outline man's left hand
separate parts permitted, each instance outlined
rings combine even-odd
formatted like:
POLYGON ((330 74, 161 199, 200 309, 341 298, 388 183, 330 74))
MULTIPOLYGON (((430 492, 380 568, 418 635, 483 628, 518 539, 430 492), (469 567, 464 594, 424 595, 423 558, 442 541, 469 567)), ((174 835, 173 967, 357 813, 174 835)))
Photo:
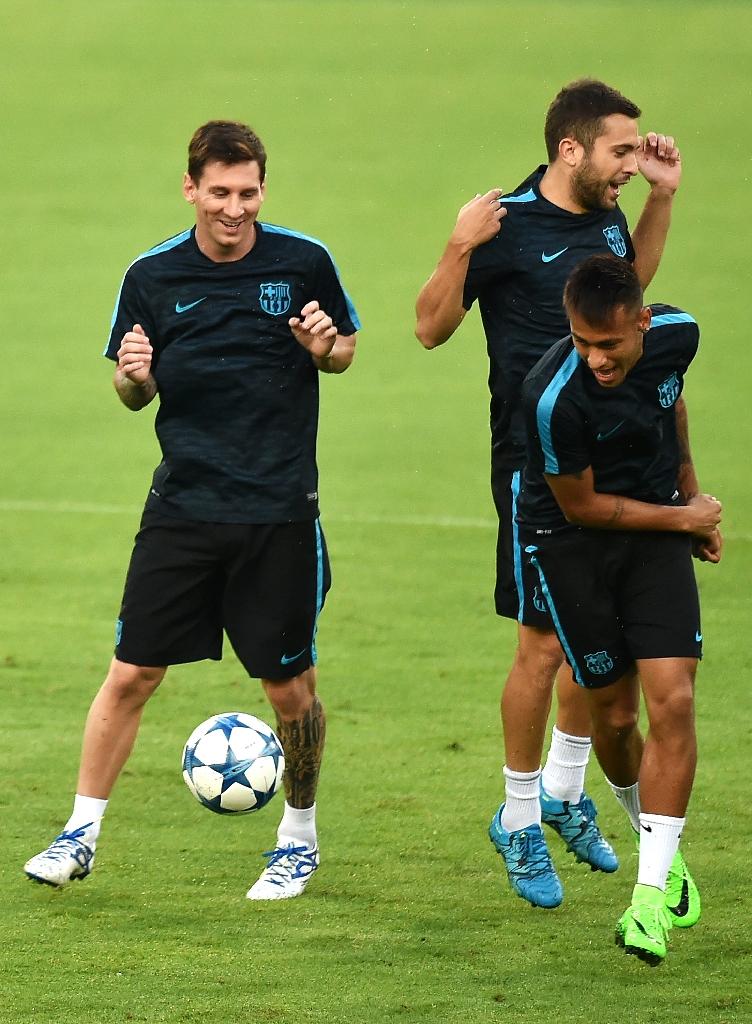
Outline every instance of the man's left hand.
POLYGON ((316 358, 324 358, 330 354, 337 338, 337 329, 332 320, 320 306, 317 301, 312 300, 302 308, 300 317, 291 317, 288 322, 293 334, 298 342, 316 358))
POLYGON ((641 140, 636 155, 639 170, 653 189, 663 189, 672 194, 677 190, 681 177, 681 155, 673 137, 650 132, 641 140))

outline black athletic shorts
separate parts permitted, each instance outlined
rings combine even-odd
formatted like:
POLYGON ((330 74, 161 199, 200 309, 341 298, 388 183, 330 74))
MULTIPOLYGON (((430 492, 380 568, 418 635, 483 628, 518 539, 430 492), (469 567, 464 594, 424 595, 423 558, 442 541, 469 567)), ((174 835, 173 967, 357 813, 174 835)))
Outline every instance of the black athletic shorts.
POLYGON ((115 656, 121 661, 142 666, 164 666, 222 657, 223 629, 242 664, 251 676, 273 680, 292 678, 316 663, 315 638, 317 619, 331 582, 325 540, 318 520, 278 524, 241 525, 180 520, 147 510, 143 514, 126 579, 122 605, 116 628, 115 656))
MULTIPOLYGON (((526 562, 535 571, 555 629, 577 684, 587 688, 603 687, 619 680, 637 659, 702 657, 699 600, 692 563, 690 538, 682 534, 663 532, 624 532, 575 529, 544 537, 520 528, 526 562)), ((538 625, 523 616, 523 624, 538 625)))
POLYGON ((498 469, 492 465, 491 484, 498 520, 496 559, 495 605, 497 614, 545 629, 551 629, 551 622, 536 572, 525 558, 524 552, 516 519, 516 507, 520 484, 521 472, 498 469))

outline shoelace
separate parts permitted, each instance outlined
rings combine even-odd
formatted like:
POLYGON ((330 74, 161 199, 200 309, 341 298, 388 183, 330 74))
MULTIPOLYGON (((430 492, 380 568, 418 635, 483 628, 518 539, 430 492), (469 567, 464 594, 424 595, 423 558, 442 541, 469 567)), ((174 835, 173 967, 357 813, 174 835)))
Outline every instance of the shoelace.
POLYGON ((544 845, 540 842, 536 842, 534 837, 525 833, 517 861, 515 867, 525 867, 527 875, 533 877, 549 873, 552 868, 550 858, 544 845))
POLYGON ((279 884, 291 876, 293 870, 301 860, 310 859, 312 864, 312 858, 306 858, 306 854, 312 853, 307 846, 291 846, 279 847, 271 851, 264 851, 263 856, 269 859, 264 873, 268 876, 266 880, 279 884), (289 860, 289 864, 283 863, 289 860))
POLYGON ((48 859, 56 861, 62 860, 71 855, 81 867, 85 867, 92 855, 91 848, 83 840, 87 826, 83 826, 70 832, 62 832, 54 841, 46 853, 48 859))

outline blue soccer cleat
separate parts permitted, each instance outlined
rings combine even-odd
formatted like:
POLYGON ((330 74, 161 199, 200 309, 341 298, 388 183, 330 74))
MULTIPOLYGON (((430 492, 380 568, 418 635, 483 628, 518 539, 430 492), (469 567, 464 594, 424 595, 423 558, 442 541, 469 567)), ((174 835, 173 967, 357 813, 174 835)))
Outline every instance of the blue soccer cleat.
POLYGON ((583 794, 579 802, 559 801, 552 797, 541 787, 541 794, 540 798, 542 821, 559 834, 566 844, 567 850, 573 853, 578 862, 588 863, 593 871, 599 870, 608 873, 615 872, 620 864, 614 850, 603 836, 596 824, 597 813, 592 800, 583 794))
POLYGON ((87 825, 69 832, 63 831, 47 849, 29 860, 23 868, 29 879, 55 887, 60 887, 74 879, 81 880, 89 875, 94 865, 94 844, 90 845, 83 841, 87 825))
POLYGON ((563 897, 563 889, 548 852, 541 827, 537 824, 508 833, 501 824, 502 804, 492 820, 489 829, 490 840, 504 861, 511 886, 518 895, 533 905, 549 909, 554 908, 561 904, 563 897))

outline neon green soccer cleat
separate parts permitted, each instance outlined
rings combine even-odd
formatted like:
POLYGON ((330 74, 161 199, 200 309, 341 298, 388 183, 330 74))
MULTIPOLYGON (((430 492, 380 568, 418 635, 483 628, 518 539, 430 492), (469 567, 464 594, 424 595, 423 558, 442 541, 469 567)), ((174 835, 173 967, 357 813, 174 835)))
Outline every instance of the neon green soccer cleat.
POLYGON ((688 869, 681 853, 678 849, 668 872, 665 895, 665 904, 674 927, 688 928, 696 924, 701 915, 701 903, 699 891, 688 869))
POLYGON ((648 886, 637 884, 634 889, 630 906, 617 923, 615 941, 629 954, 635 955, 652 966, 658 966, 666 957, 669 932, 672 926, 671 918, 665 904, 665 895, 661 890, 648 886))

